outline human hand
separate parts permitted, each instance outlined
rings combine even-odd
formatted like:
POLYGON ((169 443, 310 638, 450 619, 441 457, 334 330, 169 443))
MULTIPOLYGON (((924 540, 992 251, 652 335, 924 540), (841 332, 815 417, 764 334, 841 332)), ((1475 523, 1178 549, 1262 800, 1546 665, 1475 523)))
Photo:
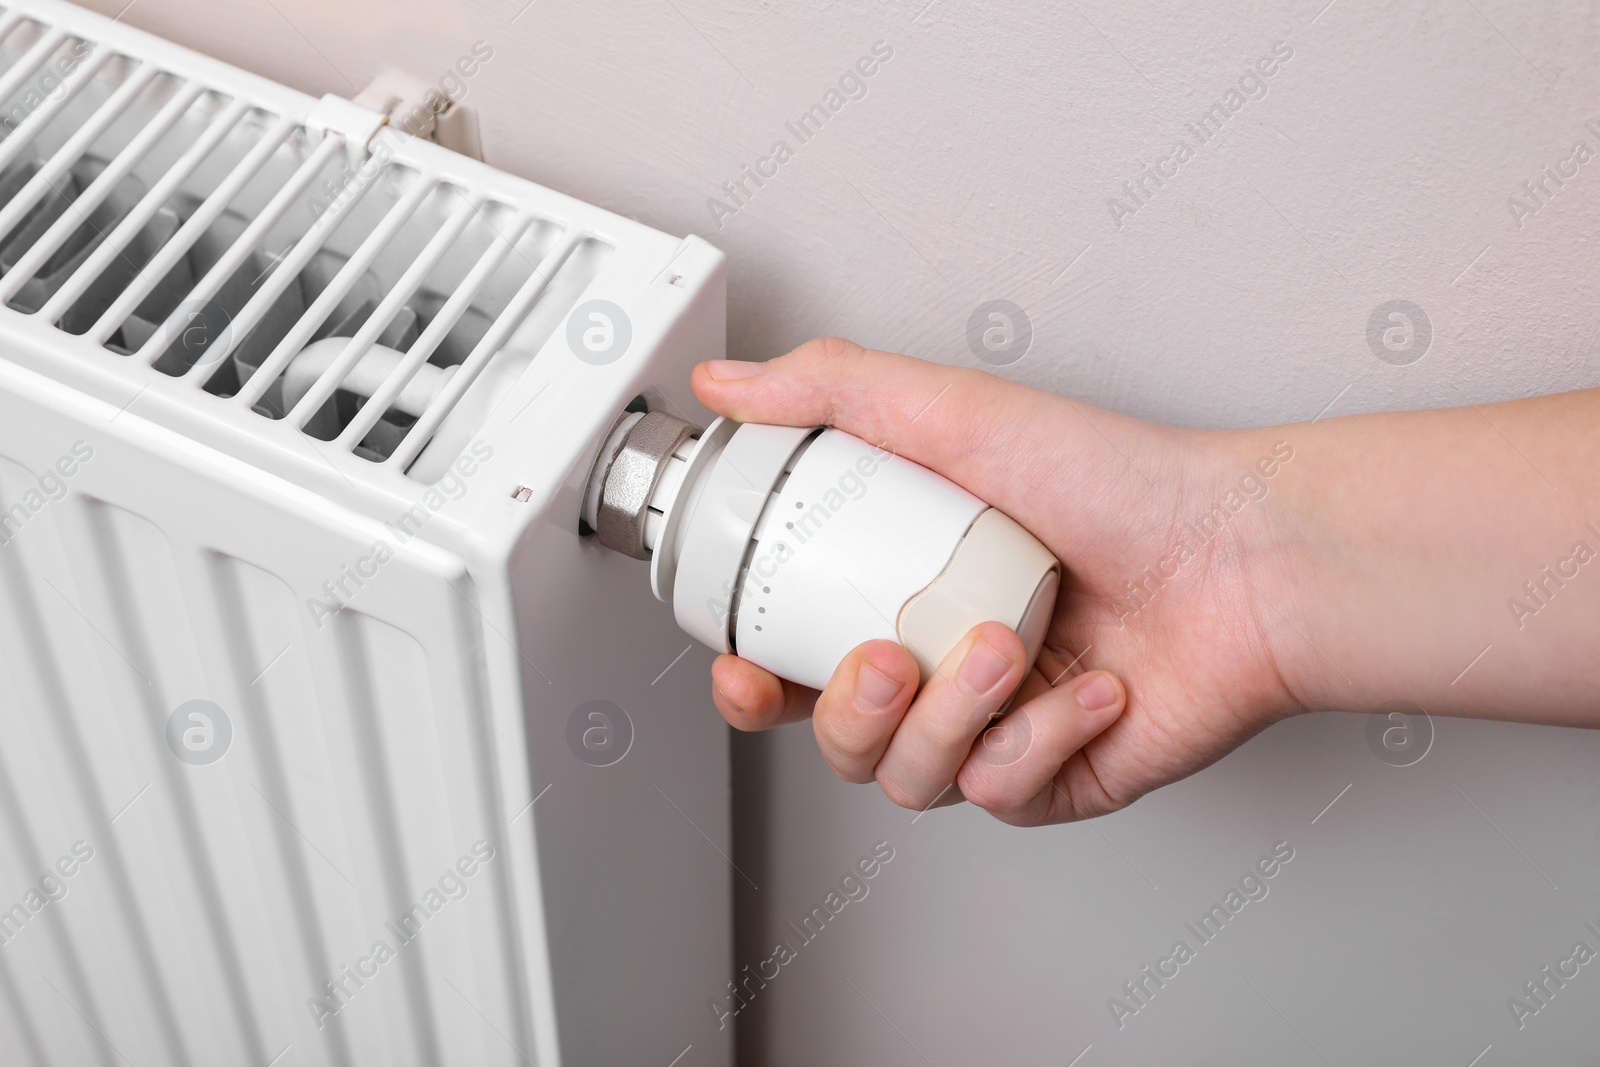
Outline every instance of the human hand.
POLYGON ((834 426, 935 470, 1018 520, 1064 564, 1063 587, 1042 652, 1024 679, 1022 642, 999 622, 976 626, 919 693, 917 664, 893 641, 866 642, 845 658, 820 696, 728 654, 713 663, 714 700, 724 717, 738 729, 759 730, 810 717, 822 755, 842 779, 877 783, 895 803, 917 810, 965 798, 1010 824, 1037 826, 1107 813, 1213 762, 1275 719, 1300 708, 1281 672, 1264 612, 1280 566, 1264 480, 1282 468, 1270 434, 1214 434, 1159 426, 1023 387, 981 372, 941 366, 833 340, 813 341, 767 364, 717 362, 695 368, 693 387, 706 406, 739 422, 834 426), (1221 516, 1210 536, 1180 536, 1186 522, 1200 516, 1221 516), (1020 678, 1022 686, 1006 719, 984 732, 1020 678))

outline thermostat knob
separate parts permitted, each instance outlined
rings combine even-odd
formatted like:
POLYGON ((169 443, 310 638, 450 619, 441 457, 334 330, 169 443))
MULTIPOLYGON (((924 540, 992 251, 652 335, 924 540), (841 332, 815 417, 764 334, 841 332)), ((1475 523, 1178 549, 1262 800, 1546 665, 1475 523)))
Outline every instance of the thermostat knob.
POLYGON ((594 469, 585 514, 609 547, 650 558, 653 591, 671 605, 683 630, 718 651, 735 653, 780 676, 819 689, 851 649, 871 639, 895 640, 912 652, 925 682, 974 625, 997 620, 1020 634, 1030 667, 1044 640, 1059 589, 1061 565, 1041 543, 1008 516, 926 467, 837 429, 744 424, 719 419, 703 432, 668 415, 633 415, 614 431, 594 469))

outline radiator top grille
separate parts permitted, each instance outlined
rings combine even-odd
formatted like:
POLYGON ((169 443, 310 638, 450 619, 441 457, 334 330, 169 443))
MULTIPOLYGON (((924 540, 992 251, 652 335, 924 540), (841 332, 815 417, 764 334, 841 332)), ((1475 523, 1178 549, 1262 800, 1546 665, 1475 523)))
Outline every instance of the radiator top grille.
POLYGON ((0 304, 59 330, 77 358, 127 360, 226 405, 239 419, 274 419, 341 451, 429 484, 446 472, 605 265, 615 245, 588 227, 443 172, 400 131, 385 127, 366 145, 311 121, 316 102, 299 94, 253 92, 254 80, 215 79, 99 38, 92 22, 68 31, 24 4, 0 14, 0 304))

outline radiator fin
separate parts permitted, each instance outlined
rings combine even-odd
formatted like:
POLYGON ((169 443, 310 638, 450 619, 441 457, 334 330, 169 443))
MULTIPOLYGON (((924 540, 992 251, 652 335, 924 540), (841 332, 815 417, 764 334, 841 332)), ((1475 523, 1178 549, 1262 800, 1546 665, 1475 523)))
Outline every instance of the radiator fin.
POLYGON ((385 129, 362 159, 354 159, 339 132, 314 129, 274 104, 29 18, 7 13, 0 29, 0 302, 82 339, 84 348, 131 359, 219 399, 233 418, 278 420, 326 443, 318 449, 352 455, 431 484, 448 470, 602 266, 613 245, 597 234, 406 161, 405 135, 385 129))
MULTIPOLYGON (((219 548, 173 540, 169 525, 115 504, 71 494, 0 532, 0 723, 13 743, 0 753, 0 856, 7 871, 47 871, 63 845, 82 838, 95 848, 95 875, 68 883, 90 905, 22 929, 16 940, 48 939, 60 989, 26 988, 0 971, 0 994, 25 1047, 36 1021, 75 1012, 94 1024, 71 1032, 116 1034, 118 1053, 85 1038, 70 1063, 265 1063, 292 1042, 311 1063, 354 1065, 353 1047, 397 1065, 522 1062, 479 1024, 488 1017, 523 1050, 534 1045, 522 1004, 524 966, 507 937, 517 926, 506 862, 497 855, 462 876, 460 859, 501 846, 506 816, 481 689, 473 609, 458 590, 440 602, 437 576, 407 577, 401 562, 367 593, 373 614, 351 608, 323 617, 306 606, 326 591, 293 591, 284 579, 219 548), (169 751, 168 714, 194 698, 230 708, 231 745, 216 763, 192 766, 169 751), (436 623, 426 640, 379 617, 422 606, 436 623), (397 956, 364 981, 350 976, 379 940, 397 956), (196 1011, 228 1018, 227 1026, 184 1026, 196 1011), (63 796, 54 809, 18 798, 47 791, 63 796), (114 978, 132 970, 143 978, 132 990, 114 978), (318 1019, 314 1000, 336 1009, 318 1019)), ((13 460, 0 458, 0 515, 53 481, 13 460)), ((44 1044, 61 1057, 63 1039, 54 1032, 44 1044)))
MULTIPOLYGON (((145 855, 136 821, 114 833, 112 823, 149 782, 126 764, 124 747, 106 731, 84 726, 101 721, 100 709, 116 706, 112 693, 132 693, 132 688, 108 687, 99 671, 75 670, 61 658, 64 650, 95 659, 95 646, 104 640, 71 598, 77 595, 67 554, 61 548, 63 529, 53 508, 31 516, 25 540, 13 529, 0 556, 5 609, 0 611, 0 640, 21 699, 10 708, 41 710, 50 729, 36 733, 30 751, 40 758, 47 780, 71 785, 45 794, 60 797, 60 806, 28 805, 31 818, 47 812, 53 850, 81 838, 105 864, 108 877, 100 882, 81 878, 72 891, 101 899, 80 910, 101 961, 116 960, 116 971, 140 975, 138 988, 97 984, 114 971, 102 965, 88 970, 88 978, 54 993, 96 1025, 123 1033, 150 1034, 146 1020, 154 1019, 157 1044, 142 1050, 147 1056, 176 1065, 190 1064, 171 990, 179 986, 167 955, 156 952, 155 945, 170 933, 187 942, 185 931, 159 921, 168 911, 141 900, 141 888, 168 882, 159 864, 152 883, 138 861, 145 855)), ((41 490, 41 479, 17 462, 0 460, 0 514, 7 514, 41 490)), ((61 1008, 43 1001, 45 990, 34 988, 18 1010, 39 1019, 60 1018, 61 1008)), ((64 924, 51 922, 39 934, 65 937, 64 924)), ((42 871, 54 857, 44 852, 28 870, 42 871)), ((66 960, 72 958, 70 946, 60 946, 66 960)), ((90 1049, 97 1060, 104 1052, 90 1049)))

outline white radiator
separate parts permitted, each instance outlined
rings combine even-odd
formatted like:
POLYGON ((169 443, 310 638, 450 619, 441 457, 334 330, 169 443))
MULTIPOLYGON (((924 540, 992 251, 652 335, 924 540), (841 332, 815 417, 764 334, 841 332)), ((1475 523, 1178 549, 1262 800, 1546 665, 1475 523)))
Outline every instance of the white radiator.
POLYGON ((643 403, 704 422, 685 385, 690 364, 724 350, 724 259, 703 241, 670 237, 387 128, 375 114, 336 98, 316 100, 60 2, 20 0, 0 11, 0 865, 0 1063, 68 1065, 465 1065, 728 1064, 732 1046, 706 1010, 730 974, 727 735, 708 703, 705 663, 650 595, 643 568, 579 536, 581 494, 592 456, 624 407, 643 403))

